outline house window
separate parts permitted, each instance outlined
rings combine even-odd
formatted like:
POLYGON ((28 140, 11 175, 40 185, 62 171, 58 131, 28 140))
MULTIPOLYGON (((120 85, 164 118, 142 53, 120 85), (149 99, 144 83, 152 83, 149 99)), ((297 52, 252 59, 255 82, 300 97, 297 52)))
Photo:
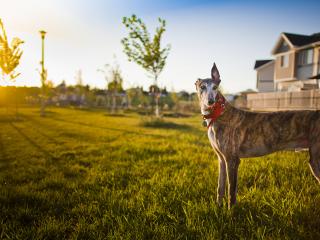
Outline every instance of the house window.
POLYGON ((280 61, 281 67, 283 68, 287 68, 289 65, 289 57, 286 53, 286 55, 282 55, 280 61))
POLYGON ((313 49, 306 49, 308 50, 304 50, 300 52, 299 51, 298 58, 298 65, 305 65, 312 64, 313 62, 313 49))
POLYGON ((309 49, 308 51, 307 49, 307 64, 312 64, 313 62, 313 49, 309 49))

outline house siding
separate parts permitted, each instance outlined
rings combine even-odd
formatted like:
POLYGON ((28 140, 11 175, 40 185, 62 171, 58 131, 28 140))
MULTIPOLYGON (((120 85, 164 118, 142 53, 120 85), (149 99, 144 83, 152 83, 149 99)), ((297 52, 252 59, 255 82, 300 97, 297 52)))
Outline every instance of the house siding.
POLYGON ((267 81, 269 82, 263 81, 259 81, 258 84, 257 88, 259 92, 270 92, 274 91, 274 85, 273 81, 267 81))
POLYGON ((297 66, 296 71, 296 73, 297 79, 302 80, 306 80, 310 78, 311 76, 312 78, 313 70, 313 64, 307 64, 309 65, 297 66))
POLYGON ((257 70, 257 88, 259 92, 269 92, 274 91, 274 62, 269 64, 268 65, 257 70))
POLYGON ((286 79, 284 80, 292 79, 296 76, 294 76, 295 58, 295 53, 293 52, 287 53, 288 55, 288 67, 281 67, 281 56, 283 56, 283 54, 279 55, 276 56, 275 63, 275 77, 274 77, 276 81, 279 80, 286 79))
POLYGON ((314 62, 313 75, 316 75, 320 73, 320 47, 318 47, 314 49, 314 62))
POLYGON ((283 53, 289 51, 290 49, 289 45, 283 40, 278 50, 277 49, 277 53, 283 53))

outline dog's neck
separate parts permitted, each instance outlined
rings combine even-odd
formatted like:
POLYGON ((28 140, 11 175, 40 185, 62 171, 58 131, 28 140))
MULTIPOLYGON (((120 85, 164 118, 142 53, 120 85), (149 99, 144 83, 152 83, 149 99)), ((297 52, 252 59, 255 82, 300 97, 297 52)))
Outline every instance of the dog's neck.
POLYGON ((223 95, 219 92, 218 93, 216 99, 216 101, 210 108, 206 109, 205 113, 203 113, 203 118, 205 125, 209 129, 214 123, 216 121, 220 118, 221 115, 223 115, 226 109, 227 105, 229 105, 223 95))

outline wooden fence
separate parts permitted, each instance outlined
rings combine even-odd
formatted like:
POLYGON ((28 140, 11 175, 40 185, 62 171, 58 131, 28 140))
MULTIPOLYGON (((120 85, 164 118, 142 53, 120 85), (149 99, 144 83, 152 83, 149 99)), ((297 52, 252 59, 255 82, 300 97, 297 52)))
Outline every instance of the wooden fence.
POLYGON ((247 108, 251 110, 264 111, 289 110, 315 110, 320 109, 320 89, 314 90, 306 90, 298 92, 276 92, 260 93, 256 93, 248 94, 246 100, 247 108))

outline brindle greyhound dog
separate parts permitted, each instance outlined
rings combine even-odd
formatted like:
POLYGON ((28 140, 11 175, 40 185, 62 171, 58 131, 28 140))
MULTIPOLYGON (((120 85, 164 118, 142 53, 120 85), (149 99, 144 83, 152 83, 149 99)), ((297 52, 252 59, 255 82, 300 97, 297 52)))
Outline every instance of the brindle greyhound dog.
POLYGON ((236 203, 237 179, 237 175, 240 158, 255 157, 262 156, 276 151, 300 148, 309 148, 310 158, 309 163, 312 173, 320 184, 320 111, 287 111, 264 113, 251 112, 238 109, 230 105, 219 91, 220 78, 219 71, 214 63, 211 72, 211 78, 205 79, 198 79, 195 84, 200 102, 201 111, 205 124, 208 128, 208 134, 209 140, 219 159, 219 175, 217 193, 217 201, 219 205, 222 205, 225 189, 226 178, 228 178, 228 189, 229 197, 228 206, 230 207, 236 203))

